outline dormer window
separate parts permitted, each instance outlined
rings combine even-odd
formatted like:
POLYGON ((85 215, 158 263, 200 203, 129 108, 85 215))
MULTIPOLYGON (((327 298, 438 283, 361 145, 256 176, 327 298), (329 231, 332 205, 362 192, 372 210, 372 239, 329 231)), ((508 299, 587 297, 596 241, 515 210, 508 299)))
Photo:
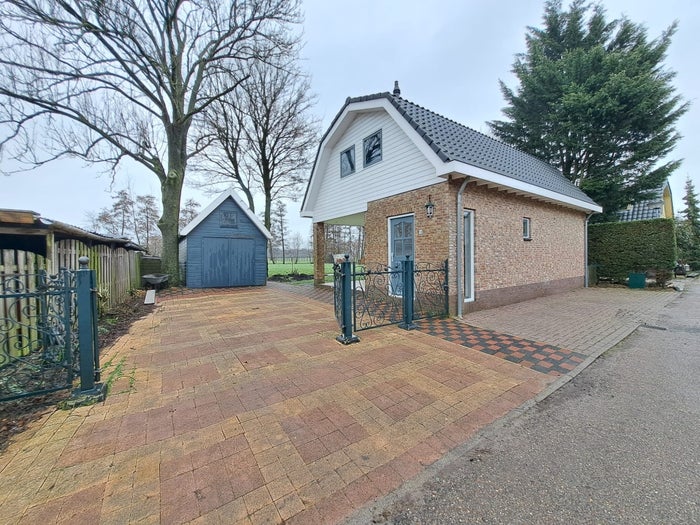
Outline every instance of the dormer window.
POLYGON ((380 130, 365 138, 363 142, 363 146, 364 162, 363 166, 366 167, 370 166, 382 160, 382 131, 380 130))
POLYGON ((355 172, 355 147, 353 144, 351 147, 341 152, 340 157, 340 172, 341 178, 351 174, 355 172))

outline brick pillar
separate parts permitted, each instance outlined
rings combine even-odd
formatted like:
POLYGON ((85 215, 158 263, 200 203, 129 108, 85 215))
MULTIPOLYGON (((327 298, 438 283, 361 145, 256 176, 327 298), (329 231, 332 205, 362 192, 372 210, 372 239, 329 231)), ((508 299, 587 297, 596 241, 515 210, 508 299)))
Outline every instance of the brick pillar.
POLYGON ((313 223, 314 270, 314 284, 319 285, 324 283, 324 278, 325 268, 324 266, 326 249, 325 248, 325 224, 322 222, 313 223))

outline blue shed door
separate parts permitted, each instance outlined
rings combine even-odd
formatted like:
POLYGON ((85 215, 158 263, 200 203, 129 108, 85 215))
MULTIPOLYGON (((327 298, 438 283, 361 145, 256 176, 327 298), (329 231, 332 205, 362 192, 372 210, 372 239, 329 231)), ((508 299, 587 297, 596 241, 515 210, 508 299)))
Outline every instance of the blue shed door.
POLYGON ((255 243, 254 239, 238 239, 203 237, 202 242, 202 287, 211 287, 247 286, 254 284, 255 243))

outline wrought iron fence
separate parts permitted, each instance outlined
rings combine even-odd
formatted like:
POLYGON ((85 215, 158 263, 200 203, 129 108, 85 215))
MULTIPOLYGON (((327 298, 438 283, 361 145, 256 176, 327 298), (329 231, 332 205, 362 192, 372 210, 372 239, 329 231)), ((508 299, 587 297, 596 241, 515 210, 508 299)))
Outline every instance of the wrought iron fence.
POLYGON ((85 269, 75 271, 63 270, 52 276, 43 271, 36 274, 0 274, 0 402, 72 388, 75 377, 79 374, 81 381, 80 392, 88 392, 95 388, 94 380, 99 380, 99 363, 96 334, 96 295, 94 271, 85 269))
POLYGON ((426 318, 447 316, 449 310, 447 290, 447 260, 438 265, 430 263, 417 263, 413 272, 414 290, 414 320, 426 318))
POLYGON ((398 270, 381 265, 360 265, 346 261, 334 266, 334 300, 336 317, 343 334, 337 339, 345 343, 357 341, 352 332, 393 324, 397 324, 407 329, 413 328, 413 320, 424 318, 444 316, 448 314, 447 261, 438 265, 422 263, 415 267, 414 262, 407 259, 398 270), (350 322, 344 320, 351 309, 352 315, 350 322))
POLYGON ((355 330, 359 331, 381 326, 400 323, 403 319, 402 296, 402 270, 393 270, 382 265, 365 266, 359 265, 354 265, 352 274, 353 286, 353 316, 355 330))
POLYGON ((3 276, 0 280, 0 401, 69 388, 72 384, 78 358, 75 280, 74 273, 64 270, 57 275, 49 276, 44 270, 37 274, 3 276))

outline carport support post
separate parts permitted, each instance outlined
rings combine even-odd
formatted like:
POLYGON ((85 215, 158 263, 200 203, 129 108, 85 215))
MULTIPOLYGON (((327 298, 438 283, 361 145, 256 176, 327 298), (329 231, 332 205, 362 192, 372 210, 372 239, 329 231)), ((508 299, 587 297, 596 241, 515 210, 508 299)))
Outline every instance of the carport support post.
POLYGON ((353 323, 352 322, 353 315, 352 306, 352 278, 351 263, 349 260, 349 255, 345 255, 345 260, 340 264, 341 268, 341 310, 342 327, 343 333, 335 339, 345 345, 360 341, 357 336, 352 334, 353 323))
POLYGON ((402 261, 403 293, 403 322, 399 324, 399 327, 408 330, 416 329, 416 325, 413 323, 414 313, 414 261, 410 260, 410 258, 407 254, 406 260, 402 261))

